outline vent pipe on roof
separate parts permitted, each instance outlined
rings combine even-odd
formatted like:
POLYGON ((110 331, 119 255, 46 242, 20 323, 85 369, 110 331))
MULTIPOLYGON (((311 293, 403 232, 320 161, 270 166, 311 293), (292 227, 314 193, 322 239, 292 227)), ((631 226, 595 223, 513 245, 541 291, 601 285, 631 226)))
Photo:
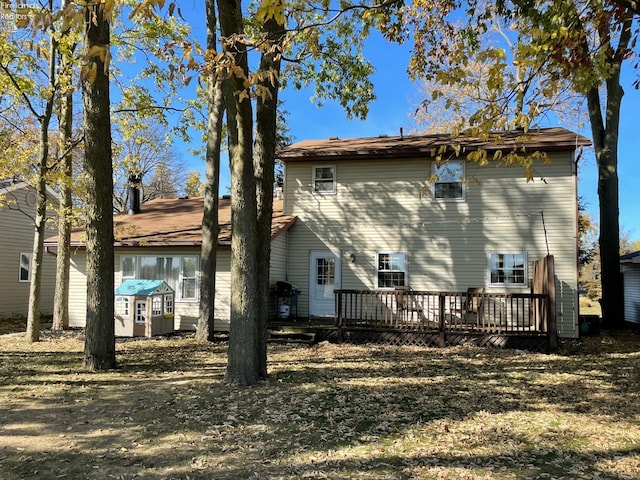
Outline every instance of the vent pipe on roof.
POLYGON ((141 197, 142 175, 134 173, 130 173, 128 180, 128 190, 129 198, 128 215, 134 215, 140 213, 141 197))
POLYGON ((403 127, 400 127, 400 139, 402 140, 404 139, 403 132, 403 127))

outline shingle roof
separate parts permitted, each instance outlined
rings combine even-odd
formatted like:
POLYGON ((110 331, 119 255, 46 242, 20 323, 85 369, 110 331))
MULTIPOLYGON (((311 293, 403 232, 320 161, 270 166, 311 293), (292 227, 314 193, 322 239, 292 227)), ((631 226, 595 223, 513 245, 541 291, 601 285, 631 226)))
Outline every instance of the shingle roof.
POLYGON ((368 138, 309 140, 296 143, 278 151, 278 158, 285 162, 296 161, 306 161, 370 159, 395 159, 435 156, 440 148, 458 146, 463 153, 484 149, 488 151, 507 151, 532 152, 573 151, 579 147, 591 145, 591 141, 587 138, 565 129, 557 127, 529 130, 526 134, 522 131, 510 132, 494 132, 487 141, 477 137, 465 136, 453 137, 447 134, 442 134, 407 136, 384 136, 368 138))
MULTIPOLYGON (((115 246, 187 246, 202 245, 202 220, 204 205, 204 198, 182 198, 180 199, 158 199, 149 201, 142 204, 140 213, 134 215, 120 214, 114 217, 115 246)), ((224 198, 219 200, 219 227, 218 246, 231 246, 231 215, 230 200, 224 198)), ((272 239, 288 229, 295 222, 296 217, 282 215, 282 201, 274 201, 274 206, 272 226, 272 239)), ((74 246, 84 246, 86 242, 85 228, 73 230, 70 243, 74 246)), ((45 245, 53 246, 57 244, 57 237, 46 240, 45 245)))

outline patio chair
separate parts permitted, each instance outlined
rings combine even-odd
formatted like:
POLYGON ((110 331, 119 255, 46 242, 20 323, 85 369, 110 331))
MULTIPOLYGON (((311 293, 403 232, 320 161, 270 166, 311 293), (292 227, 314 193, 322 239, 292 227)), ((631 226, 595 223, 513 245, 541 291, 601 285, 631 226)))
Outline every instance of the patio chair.
POLYGON ((396 302, 398 314, 405 320, 413 319, 414 314, 417 314, 418 319, 424 319, 424 309, 423 305, 415 301, 414 295, 410 286, 395 286, 395 292, 396 302))
POLYGON ((451 305, 451 312, 460 315, 466 324, 470 324, 470 317, 474 315, 477 324, 481 316, 482 309, 484 288, 467 288, 467 294, 461 306, 454 304, 451 305))

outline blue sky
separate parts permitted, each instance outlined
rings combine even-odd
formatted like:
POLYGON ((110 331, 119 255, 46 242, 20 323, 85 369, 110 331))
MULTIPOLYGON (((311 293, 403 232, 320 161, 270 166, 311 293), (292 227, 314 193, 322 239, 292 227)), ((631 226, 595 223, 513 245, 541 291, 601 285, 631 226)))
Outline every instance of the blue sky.
MULTIPOLYGON (((409 80, 406 71, 409 55, 410 45, 389 44, 377 35, 366 43, 366 57, 376 65, 376 72, 373 78, 377 100, 370 105, 367 120, 349 120, 338 103, 328 102, 319 108, 310 100, 312 93, 311 89, 299 91, 291 88, 280 93, 289 114, 288 121, 290 131, 296 141, 311 139, 325 139, 336 136, 341 138, 364 137, 374 137, 381 134, 398 135, 401 127, 407 133, 413 125, 410 114, 416 107, 419 96, 419 88, 409 80)), ((631 70, 631 62, 627 62, 626 69, 623 73, 625 92, 622 109, 619 150, 620 227, 633 239, 640 239, 640 213, 638 189, 640 184, 640 166, 636 157, 640 154, 640 136, 637 132, 635 112, 640 111, 640 91, 634 89, 631 85, 636 73, 631 70)), ((583 196, 593 220, 598 222, 597 172, 594 157, 586 154, 579 171, 579 194, 583 196)), ((201 171, 204 179, 204 166, 200 159, 195 159, 185 150, 183 159, 191 168, 201 171)), ((228 166, 224 165, 221 180, 221 192, 226 192, 229 184, 228 166)), ((195 18, 202 19, 204 6, 194 6, 195 18)), ((197 37, 205 29, 194 25, 197 37)), ((591 138, 588 128, 578 133, 591 138)))

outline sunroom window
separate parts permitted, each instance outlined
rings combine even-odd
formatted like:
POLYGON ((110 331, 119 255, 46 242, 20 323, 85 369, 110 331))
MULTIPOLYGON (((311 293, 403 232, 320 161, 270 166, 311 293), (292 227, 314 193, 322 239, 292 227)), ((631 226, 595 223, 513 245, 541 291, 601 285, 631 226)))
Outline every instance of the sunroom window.
POLYGON ((392 289, 398 286, 405 286, 407 277, 406 264, 406 254, 401 252, 377 253, 377 289, 392 289))
POLYGON ((163 280, 176 292, 176 298, 180 300, 197 300, 198 296, 197 285, 199 263, 197 255, 173 256, 140 256, 126 255, 121 257, 122 280, 130 279, 163 280))

